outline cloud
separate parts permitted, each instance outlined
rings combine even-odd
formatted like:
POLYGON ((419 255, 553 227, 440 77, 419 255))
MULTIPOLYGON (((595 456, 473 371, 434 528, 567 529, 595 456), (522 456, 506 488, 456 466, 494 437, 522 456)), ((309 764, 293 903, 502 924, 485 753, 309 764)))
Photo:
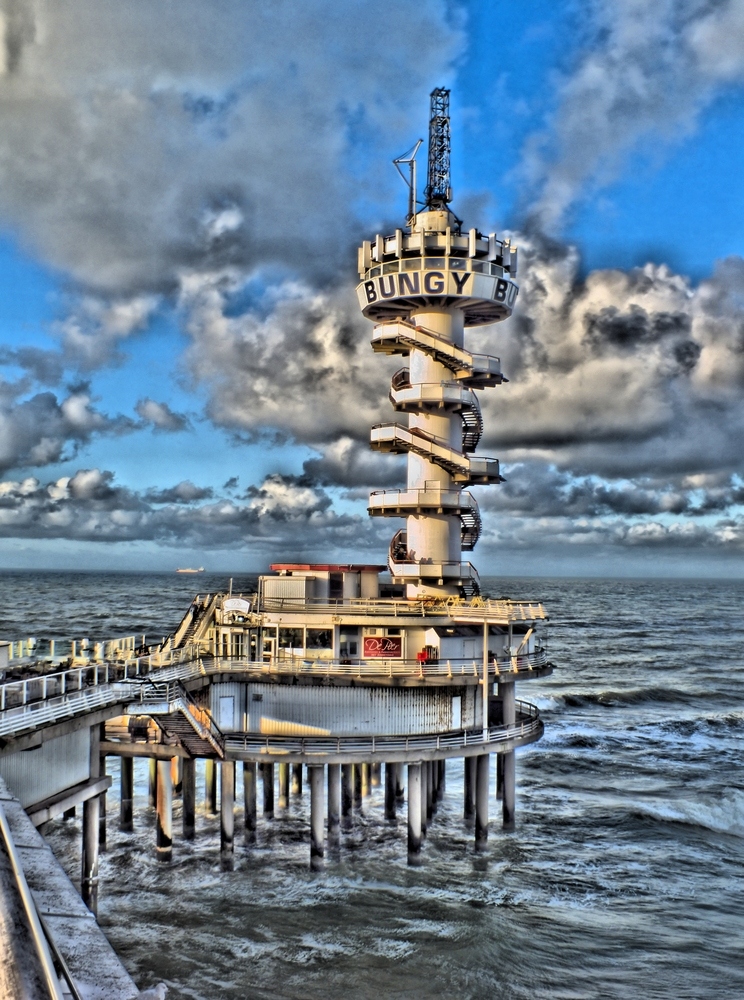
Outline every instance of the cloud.
POLYGON ((135 410, 145 423, 152 424, 154 431, 171 432, 176 432, 191 428, 188 418, 183 414, 175 413, 166 403, 160 403, 148 398, 138 400, 135 410))
POLYGON ((137 492, 117 485, 112 472, 90 468, 44 485, 34 478, 0 482, 0 537, 47 539, 59 538, 110 543, 147 541, 166 546, 175 545, 240 549, 265 545, 274 550, 279 543, 295 554, 318 552, 343 543, 360 548, 379 547, 380 541, 368 518, 335 512, 329 497, 321 490, 301 483, 291 477, 269 476, 260 486, 252 488, 247 503, 218 498, 208 503, 197 502, 211 497, 211 490, 200 490, 191 483, 181 483, 169 490, 137 492))
POLYGON ((396 178, 379 167, 410 137, 410 111, 424 112, 432 80, 446 77, 465 40, 446 0, 400 6, 395 12, 379 0, 312 0, 304 4, 279 0, 268 7, 231 0, 207 6, 197 0, 105 5, 93 0, 59 4, 56 0, 2 0, 3 22, 0 69, 0 216, 34 252, 88 290, 120 298, 172 291, 182 270, 210 270, 227 266, 249 269, 268 262, 322 279, 347 270, 359 198, 380 206, 388 203, 396 178))
POLYGON ((652 135, 656 149, 694 130, 699 115, 724 87, 744 79, 744 16, 740 0, 671 0, 653 4, 642 0, 600 0, 590 5, 585 46, 569 72, 555 76, 556 106, 548 129, 530 139, 526 149, 523 168, 535 196, 529 212, 534 226, 556 233, 568 209, 591 187, 614 177, 627 154, 652 135))
POLYGON ((0 390, 5 384, 7 393, 0 392, 0 473, 13 469, 37 467, 73 458, 82 446, 90 442, 94 436, 126 433, 134 429, 134 422, 122 416, 108 417, 93 406, 89 388, 86 384, 71 388, 66 396, 60 398, 52 392, 39 393, 24 399, 22 395, 27 386, 22 380, 9 392, 7 383, 0 382, 0 390))
POLYGON ((184 278, 180 301, 191 345, 185 357, 194 379, 208 390, 207 414, 215 424, 243 434, 249 439, 272 435, 317 446, 337 442, 345 436, 360 440, 368 436, 370 425, 383 419, 390 406, 387 402, 390 375, 400 365, 372 355, 370 344, 371 326, 361 316, 352 290, 345 286, 334 291, 318 292, 304 284, 289 281, 267 288, 244 310, 233 315, 232 302, 246 290, 247 280, 235 272, 193 274, 184 278))

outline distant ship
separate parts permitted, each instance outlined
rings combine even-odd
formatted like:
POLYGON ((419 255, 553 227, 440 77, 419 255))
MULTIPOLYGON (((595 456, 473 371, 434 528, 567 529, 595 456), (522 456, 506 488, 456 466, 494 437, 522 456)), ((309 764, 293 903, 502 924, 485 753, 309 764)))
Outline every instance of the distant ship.
POLYGON ((205 572, 204 567, 200 567, 198 568, 177 568, 175 573, 182 574, 196 574, 205 572))

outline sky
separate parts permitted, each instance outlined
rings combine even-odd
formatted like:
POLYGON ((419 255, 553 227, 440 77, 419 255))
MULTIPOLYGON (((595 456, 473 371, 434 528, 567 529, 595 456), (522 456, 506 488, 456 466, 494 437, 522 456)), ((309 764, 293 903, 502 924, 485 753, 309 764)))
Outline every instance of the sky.
POLYGON ((509 321, 467 331, 469 349, 499 355, 510 383, 480 395, 486 428, 479 452, 500 458, 506 484, 474 489, 484 517, 484 534, 471 558, 483 575, 742 577, 744 564, 744 2, 733 0, 402 0, 211 1, 0 0, 0 568, 166 570, 187 565, 228 572, 259 571, 275 560, 384 562, 396 521, 366 516, 367 493, 404 483, 404 460, 368 450, 369 426, 393 418, 387 392, 395 361, 371 353, 371 327, 356 306, 356 246, 404 221, 407 192, 390 161, 426 134, 431 89, 451 88, 453 208, 467 226, 508 235, 520 248, 519 298, 509 321))

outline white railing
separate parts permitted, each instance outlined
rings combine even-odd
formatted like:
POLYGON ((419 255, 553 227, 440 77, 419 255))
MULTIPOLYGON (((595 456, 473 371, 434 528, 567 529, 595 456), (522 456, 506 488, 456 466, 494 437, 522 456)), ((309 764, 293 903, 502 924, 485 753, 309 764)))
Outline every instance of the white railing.
POLYGON ((230 733, 225 735, 225 747, 228 751, 272 755, 300 754, 335 755, 360 755, 378 756, 382 761, 395 754, 430 753, 453 751, 478 746, 491 747, 496 744, 519 740, 532 741, 543 733, 543 725, 536 707, 528 703, 516 701, 517 719, 514 725, 489 727, 486 733, 481 729, 432 734, 388 736, 309 737, 269 736, 258 734, 242 734, 230 733))

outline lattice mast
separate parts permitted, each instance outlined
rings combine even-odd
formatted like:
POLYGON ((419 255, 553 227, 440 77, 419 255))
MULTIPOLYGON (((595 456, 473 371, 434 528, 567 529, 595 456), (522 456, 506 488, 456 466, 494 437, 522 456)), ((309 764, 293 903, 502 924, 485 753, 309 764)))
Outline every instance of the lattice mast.
POLYGON ((464 346, 464 328, 508 318, 519 290, 511 279, 516 272, 516 250, 494 233, 486 236, 473 229, 464 234, 461 223, 451 210, 449 90, 438 88, 431 93, 427 181, 422 210, 417 212, 414 167, 410 153, 395 162, 409 164, 411 192, 407 230, 366 242, 360 247, 358 299, 364 315, 378 322, 373 334, 374 351, 409 357, 408 365, 394 374, 389 397, 396 412, 408 414, 407 423, 382 424, 372 428, 371 445, 376 450, 407 453, 407 489, 372 493, 369 505, 370 515, 406 517, 406 527, 396 533, 390 545, 389 566, 394 581, 406 583, 409 598, 477 595, 478 575, 471 563, 462 561, 462 550, 472 550, 480 534, 481 522, 476 499, 463 487, 502 482, 497 459, 474 457, 483 427, 476 391, 504 382, 498 358, 469 353, 464 346))

